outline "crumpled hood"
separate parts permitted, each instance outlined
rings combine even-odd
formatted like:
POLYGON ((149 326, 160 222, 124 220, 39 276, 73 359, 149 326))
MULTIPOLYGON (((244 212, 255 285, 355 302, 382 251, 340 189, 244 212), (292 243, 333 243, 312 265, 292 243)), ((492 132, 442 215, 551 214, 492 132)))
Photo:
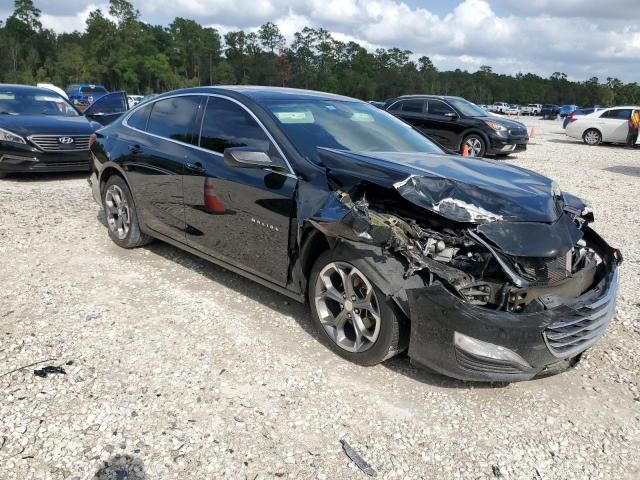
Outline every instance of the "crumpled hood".
POLYGON ((0 127, 22 136, 37 135, 89 135, 96 130, 95 125, 84 116, 72 117, 37 115, 0 115, 0 127))
POLYGON ((484 223, 493 221, 552 222, 558 219, 563 210, 558 202, 560 193, 552 180, 528 170, 501 162, 442 154, 418 153, 361 153, 323 148, 318 148, 322 163, 328 170, 328 174, 344 184, 351 185, 365 181, 388 188, 395 188, 402 197, 418 206, 457 222, 484 223))

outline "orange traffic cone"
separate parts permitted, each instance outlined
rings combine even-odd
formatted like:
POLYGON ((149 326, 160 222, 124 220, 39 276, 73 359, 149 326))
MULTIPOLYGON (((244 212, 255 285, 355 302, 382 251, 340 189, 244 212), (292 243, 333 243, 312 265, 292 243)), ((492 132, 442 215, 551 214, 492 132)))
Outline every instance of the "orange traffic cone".
POLYGON ((208 177, 205 181, 204 194, 204 202, 205 210, 211 213, 223 213, 227 210, 223 204, 215 193, 213 183, 208 177))
POLYGON ((465 157, 469 156, 469 149, 468 145, 464 144, 462 150, 462 156, 466 156, 465 157))
POLYGON ((530 137, 529 135, 530 139, 531 140, 535 138, 535 128, 533 127, 531 128, 530 137))

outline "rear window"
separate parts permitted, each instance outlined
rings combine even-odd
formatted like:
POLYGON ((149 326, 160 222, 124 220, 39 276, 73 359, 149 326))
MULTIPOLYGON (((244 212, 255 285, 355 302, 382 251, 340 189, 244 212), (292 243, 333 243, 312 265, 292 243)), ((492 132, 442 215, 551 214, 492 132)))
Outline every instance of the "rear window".
POLYGON ((135 111, 127 120, 128 125, 139 130, 145 131, 147 126, 147 122, 153 105, 149 104, 135 111))
POLYGON ((402 112, 417 113, 422 113, 424 109, 425 100, 405 100, 400 103, 400 109, 402 112))
POLYGON ((151 114, 148 120, 146 131, 159 136, 187 143, 192 143, 196 134, 194 126, 201 98, 195 95, 193 96, 187 96, 177 97, 160 100, 152 104, 151 114))
POLYGON ((81 87, 80 91, 82 95, 102 94, 107 93, 107 90, 103 87, 90 86, 86 87, 81 87))

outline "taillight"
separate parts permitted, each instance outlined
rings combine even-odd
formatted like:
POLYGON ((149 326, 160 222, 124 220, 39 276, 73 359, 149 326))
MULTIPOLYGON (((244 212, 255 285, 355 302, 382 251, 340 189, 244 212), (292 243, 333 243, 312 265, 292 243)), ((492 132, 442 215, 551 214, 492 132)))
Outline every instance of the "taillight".
POLYGON ((569 122, 571 123, 577 120, 578 119, 577 116, 572 113, 569 117, 569 122))
POLYGON ((92 146, 97 140, 97 136, 94 132, 90 137, 89 140, 88 147, 90 150, 92 146))

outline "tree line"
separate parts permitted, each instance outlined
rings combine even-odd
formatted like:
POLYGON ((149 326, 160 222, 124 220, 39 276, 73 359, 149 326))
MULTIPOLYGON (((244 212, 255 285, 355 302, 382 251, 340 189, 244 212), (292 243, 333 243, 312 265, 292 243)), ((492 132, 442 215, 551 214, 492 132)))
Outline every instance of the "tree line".
POLYGON ((202 26, 193 20, 177 17, 167 26, 151 25, 140 20, 140 14, 128 0, 110 0, 108 15, 98 9, 90 13, 83 31, 58 34, 41 26, 41 12, 32 0, 15 0, 14 12, 4 21, 0 21, 0 44, 4 47, 0 62, 0 82, 30 84, 47 81, 63 87, 78 82, 101 83, 111 90, 121 89, 131 93, 157 93, 182 87, 221 84, 246 84, 297 87, 337 93, 368 100, 380 100, 404 94, 424 93, 462 96, 477 103, 488 104, 498 100, 516 103, 596 104, 607 105, 640 104, 640 86, 635 82, 626 84, 611 76, 603 83, 596 77, 583 81, 570 81, 563 72, 556 72, 547 79, 532 73, 510 75, 494 73, 490 66, 482 66, 476 73, 462 70, 440 71, 426 55, 414 60, 412 51, 395 48, 379 48, 371 52, 354 41, 344 42, 337 40, 325 29, 304 27, 288 42, 274 23, 268 22, 255 31, 232 31, 222 35, 216 29, 202 26))

